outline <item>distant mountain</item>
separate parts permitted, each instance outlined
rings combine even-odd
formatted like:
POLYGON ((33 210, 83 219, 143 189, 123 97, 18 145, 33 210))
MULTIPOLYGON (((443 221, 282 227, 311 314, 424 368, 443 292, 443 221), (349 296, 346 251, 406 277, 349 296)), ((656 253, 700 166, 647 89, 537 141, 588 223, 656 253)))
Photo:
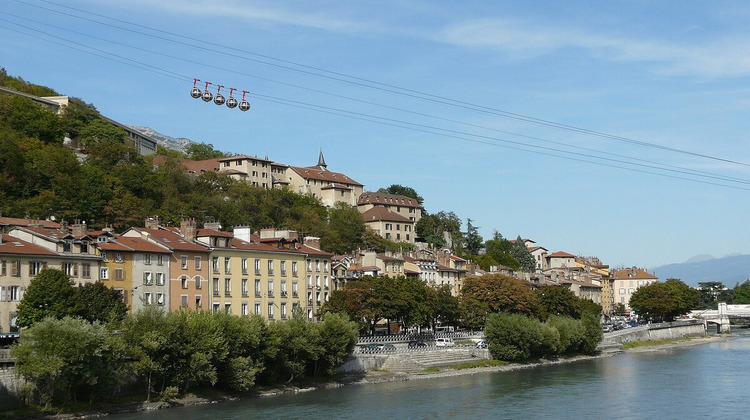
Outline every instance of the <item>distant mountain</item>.
POLYGON ((724 285, 730 288, 734 287, 737 282, 741 283, 750 278, 750 255, 740 255, 727 256, 722 258, 714 258, 708 255, 702 255, 694 257, 683 263, 670 264, 649 269, 662 281, 668 278, 679 278, 687 284, 691 286, 697 286, 699 282, 716 281, 724 283, 724 285))
POLYGON ((186 138, 174 138, 158 132, 148 127, 141 126, 127 125, 132 129, 136 130, 155 139, 164 147, 181 152, 183 152, 190 144, 194 144, 195 142, 186 138))

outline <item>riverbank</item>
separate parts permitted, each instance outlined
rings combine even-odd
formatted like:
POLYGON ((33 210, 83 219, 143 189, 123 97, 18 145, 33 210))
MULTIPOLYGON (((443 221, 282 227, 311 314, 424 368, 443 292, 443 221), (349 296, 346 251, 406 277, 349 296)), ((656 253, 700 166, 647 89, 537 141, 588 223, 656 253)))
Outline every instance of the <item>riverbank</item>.
MULTIPOLYGON (((331 381, 290 386, 279 386, 271 388, 259 389, 252 393, 236 395, 225 394, 215 390, 206 390, 167 402, 153 402, 149 403, 139 402, 116 404, 99 408, 55 415, 41 416, 26 415, 30 418, 41 418, 61 420, 91 418, 96 418, 121 413, 148 411, 177 407, 214 404, 242 399, 297 394, 320 389, 336 388, 351 385, 361 385, 390 382, 441 378, 498 372, 509 372, 556 364, 573 363, 584 360, 611 357, 621 353, 633 353, 667 351, 675 348, 693 346, 728 340, 732 337, 730 335, 698 337, 678 342, 661 343, 630 349, 610 349, 595 355, 565 357, 549 360, 542 360, 526 363, 511 363, 495 366, 481 367, 462 369, 442 368, 438 371, 410 373, 395 373, 376 370, 361 374, 353 374, 337 378, 331 381)), ((0 418, 10 418, 6 412, 0 418)), ((15 415, 23 415, 20 411, 15 415)))

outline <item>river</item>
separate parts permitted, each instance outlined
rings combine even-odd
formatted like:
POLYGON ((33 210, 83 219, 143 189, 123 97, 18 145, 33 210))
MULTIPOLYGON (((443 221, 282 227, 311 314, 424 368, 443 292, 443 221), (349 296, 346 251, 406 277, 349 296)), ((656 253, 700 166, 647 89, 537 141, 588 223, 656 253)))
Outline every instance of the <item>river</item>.
POLYGON ((484 373, 443 378, 349 386, 335 389, 318 390, 297 394, 248 399, 232 402, 107 417, 114 419, 141 419, 180 420, 212 418, 221 420, 258 418, 265 419, 401 419, 406 418, 429 419, 456 418, 487 419, 507 418, 512 419, 675 419, 744 418, 750 407, 747 396, 750 392, 750 333, 738 333, 730 340, 685 347, 646 352, 630 352, 608 357, 509 372, 484 373))

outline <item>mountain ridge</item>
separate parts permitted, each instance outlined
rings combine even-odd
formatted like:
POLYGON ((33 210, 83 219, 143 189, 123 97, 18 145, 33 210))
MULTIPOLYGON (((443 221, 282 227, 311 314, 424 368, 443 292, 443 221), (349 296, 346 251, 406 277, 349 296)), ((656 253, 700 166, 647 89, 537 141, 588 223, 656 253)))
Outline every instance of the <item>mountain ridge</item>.
POLYGON ((750 278, 750 255, 744 254, 736 254, 718 258, 714 258, 707 254, 703 254, 691 258, 682 263, 674 263, 651 268, 649 271, 653 272, 662 281, 671 278, 677 278, 689 285, 695 287, 701 282, 716 281, 722 282, 726 286, 730 288, 734 287, 737 283, 741 283, 750 278))

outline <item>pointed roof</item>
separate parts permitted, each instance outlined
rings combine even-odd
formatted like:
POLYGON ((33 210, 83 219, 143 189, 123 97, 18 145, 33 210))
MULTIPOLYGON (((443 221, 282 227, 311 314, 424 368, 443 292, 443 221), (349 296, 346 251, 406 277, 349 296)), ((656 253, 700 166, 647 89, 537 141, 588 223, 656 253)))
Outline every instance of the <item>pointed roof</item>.
POLYGON ((325 162, 324 156, 321 147, 320 151, 317 166, 324 168, 327 168, 327 164, 325 162))

